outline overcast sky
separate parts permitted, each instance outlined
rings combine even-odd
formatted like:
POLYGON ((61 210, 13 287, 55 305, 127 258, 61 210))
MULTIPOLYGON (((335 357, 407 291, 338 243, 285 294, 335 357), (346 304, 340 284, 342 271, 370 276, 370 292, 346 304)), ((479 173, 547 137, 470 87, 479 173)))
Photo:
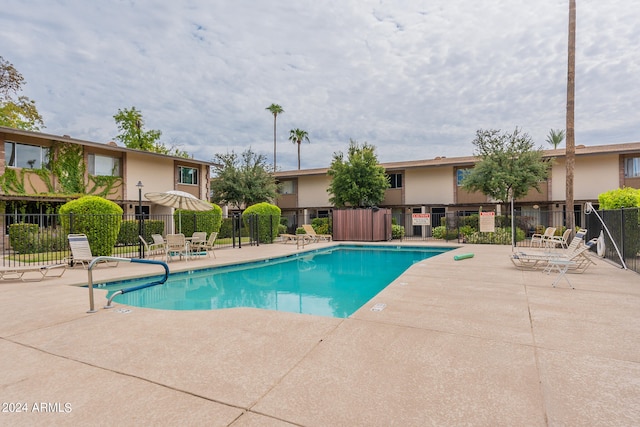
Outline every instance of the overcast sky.
MULTIPOLYGON (((275 102, 286 110, 277 120, 278 170, 297 169, 297 147, 287 139, 292 128, 307 130, 310 142, 301 146, 301 168, 329 167, 334 151, 346 152, 350 139, 374 145, 380 162, 472 155, 476 129, 525 130, 540 147, 551 148, 545 141, 550 129, 564 129, 566 104, 568 0, 330 0, 232 1, 210 0, 160 1, 4 0, 0 12, 0 55, 15 66, 27 82, 22 93, 35 101, 46 125, 42 132, 106 143, 119 134, 113 116, 120 109, 135 107, 143 113, 145 128, 161 130, 163 144, 181 148, 201 160, 212 160, 216 153, 241 152, 250 147, 273 162, 273 117, 265 108, 275 102)), ((640 141, 640 2, 633 0, 577 0, 576 106, 575 114, 576 144, 594 145, 640 141)))

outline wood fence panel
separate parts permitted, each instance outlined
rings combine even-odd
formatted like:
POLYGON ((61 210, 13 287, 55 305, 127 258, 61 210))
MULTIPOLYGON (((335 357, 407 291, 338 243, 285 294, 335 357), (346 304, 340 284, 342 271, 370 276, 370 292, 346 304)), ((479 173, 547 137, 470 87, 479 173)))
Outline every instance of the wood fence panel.
POLYGON ((391 209, 344 209, 344 210, 333 210, 333 239, 337 241, 385 241, 391 238, 391 209))

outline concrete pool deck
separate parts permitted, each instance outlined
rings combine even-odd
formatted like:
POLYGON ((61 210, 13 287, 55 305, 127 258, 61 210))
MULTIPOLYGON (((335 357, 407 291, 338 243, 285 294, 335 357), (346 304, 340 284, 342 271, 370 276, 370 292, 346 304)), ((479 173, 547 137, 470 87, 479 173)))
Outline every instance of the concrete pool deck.
MULTIPOLYGON (((246 308, 208 311, 163 311, 118 305, 111 310, 103 310, 105 290, 95 290, 97 313, 89 314, 88 289, 68 285, 88 283, 86 269, 68 269, 62 279, 48 278, 38 282, 0 281, 0 339, 2 403, 0 425, 176 425, 241 426, 423 426, 427 425, 522 426, 569 425, 573 426, 638 425, 640 418, 640 275, 593 257, 596 263, 584 273, 568 275, 574 290, 563 280, 556 289, 551 286, 557 274, 517 270, 509 260, 510 246, 464 245, 450 252, 417 263, 347 320, 246 308), (473 252, 475 257, 455 262, 453 255, 473 252), (386 304, 382 311, 371 311, 375 304, 386 304)), ((217 258, 171 262, 171 271, 295 253, 295 245, 276 244, 217 250, 217 258)), ((115 268, 101 266, 94 270, 94 281, 158 272, 158 266, 125 263, 115 268)), ((315 249, 332 244, 318 242, 305 249, 315 249)))

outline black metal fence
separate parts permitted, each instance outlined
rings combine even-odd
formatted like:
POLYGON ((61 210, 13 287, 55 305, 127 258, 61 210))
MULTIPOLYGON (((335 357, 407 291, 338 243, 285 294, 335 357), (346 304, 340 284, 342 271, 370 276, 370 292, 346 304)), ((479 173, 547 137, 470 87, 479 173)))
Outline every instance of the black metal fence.
MULTIPOLYGON (((56 214, 6 214, 0 216, 4 221, 4 235, 0 245, 3 266, 33 264, 56 264, 71 259, 66 235, 75 233, 79 218, 62 218, 56 214)), ((480 219, 477 212, 456 212, 452 213, 412 214, 392 214, 392 222, 397 230, 403 229, 403 237, 398 236, 394 231, 394 238, 406 240, 442 240, 459 243, 502 244, 509 245, 512 241, 511 226, 512 220, 510 215, 498 215, 494 217, 495 231, 491 233, 480 232, 480 219)), ((640 208, 626 208, 612 211, 577 211, 573 213, 576 226, 588 229, 587 240, 598 237, 603 233, 605 244, 605 258, 621 265, 621 257, 629 269, 640 272, 640 208), (606 224, 606 230, 600 219, 606 224)), ((164 235, 181 231, 188 237, 203 228, 198 222, 200 216, 187 213, 174 220, 174 215, 124 215, 120 224, 104 216, 95 216, 96 226, 104 233, 117 233, 117 239, 111 255, 132 258, 145 256, 138 236, 142 235, 150 243, 152 234, 164 235), (110 229, 117 226, 118 230, 110 229)), ((260 222, 257 217, 251 217, 245 222, 238 213, 223 219, 215 248, 240 248, 244 245, 257 245, 264 240, 261 235, 277 235, 272 221, 260 222), (269 230, 260 229, 268 226, 269 230)), ((516 245, 529 247, 533 233, 542 233, 548 227, 556 227, 556 234, 560 236, 566 227, 566 213, 559 211, 548 212, 536 210, 527 212, 516 211, 513 218, 516 231, 516 245)), ((280 223, 285 224, 287 233, 295 233, 296 229, 306 222, 297 216, 280 218, 280 223)))
POLYGON ((587 239, 596 238, 602 234, 605 243, 604 258, 609 260, 622 266, 622 259, 627 268, 640 273, 640 209, 636 208, 624 208, 615 210, 597 211, 592 212, 586 216, 587 222, 586 227, 588 230, 587 239), (602 221, 606 225, 606 229, 603 225, 602 221))
MULTIPOLYGON (((423 215, 407 214, 393 215, 393 223, 404 228, 404 240, 443 240, 461 243, 512 244, 511 215, 495 215, 495 233, 480 233, 478 213, 456 212, 443 214, 430 214, 428 219, 423 215), (420 224, 427 221, 428 225, 420 224)), ((573 213, 576 227, 587 228, 586 242, 603 234, 605 244, 604 258, 622 266, 622 258, 627 268, 640 273, 640 208, 625 208, 616 210, 594 211, 580 210, 573 213)), ((531 246, 531 235, 542 234, 547 227, 556 227, 556 236, 561 236, 566 229, 567 217, 566 212, 533 210, 529 212, 515 211, 513 220, 516 231, 516 246, 531 246)))
MULTIPOLYGON (((58 214, 5 214, 0 216, 4 222, 3 238, 0 242, 1 266, 13 266, 35 264, 57 264, 71 261, 71 254, 69 249, 67 236, 86 230, 88 220, 92 229, 99 229, 100 233, 117 234, 117 239, 110 255, 127 258, 144 258, 144 248, 138 236, 141 235, 148 242, 153 242, 152 234, 166 235, 181 232, 190 237, 194 232, 204 229, 198 223, 200 216, 183 213, 176 222, 173 215, 123 215, 120 221, 115 221, 113 216, 109 215, 74 216, 69 214, 65 219, 58 214)), ((259 223, 255 217, 249 217, 247 221, 243 221, 240 215, 234 215, 223 219, 218 237, 215 243, 215 248, 232 248, 259 244, 259 223)))

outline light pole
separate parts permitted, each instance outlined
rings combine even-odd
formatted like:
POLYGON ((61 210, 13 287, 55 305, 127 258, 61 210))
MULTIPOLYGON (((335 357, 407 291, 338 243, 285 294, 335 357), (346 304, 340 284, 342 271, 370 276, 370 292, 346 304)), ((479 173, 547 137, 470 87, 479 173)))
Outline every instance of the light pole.
MULTIPOLYGON (((136 185, 138 188, 139 195, 138 206, 138 220, 139 226, 138 228, 139 236, 143 236, 142 215, 142 191, 143 185, 140 180, 136 185)), ((141 240, 139 238, 139 258, 144 258, 144 248, 141 240)))

